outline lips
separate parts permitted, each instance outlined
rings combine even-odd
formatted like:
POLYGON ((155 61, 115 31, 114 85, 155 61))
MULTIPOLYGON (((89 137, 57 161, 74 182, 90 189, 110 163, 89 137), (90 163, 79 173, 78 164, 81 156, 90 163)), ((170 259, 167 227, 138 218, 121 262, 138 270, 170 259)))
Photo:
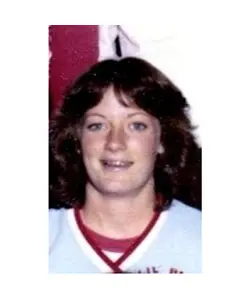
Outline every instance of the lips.
POLYGON ((101 162, 104 168, 110 170, 125 170, 132 166, 133 164, 133 162, 126 160, 118 160, 106 159, 102 159, 101 162))

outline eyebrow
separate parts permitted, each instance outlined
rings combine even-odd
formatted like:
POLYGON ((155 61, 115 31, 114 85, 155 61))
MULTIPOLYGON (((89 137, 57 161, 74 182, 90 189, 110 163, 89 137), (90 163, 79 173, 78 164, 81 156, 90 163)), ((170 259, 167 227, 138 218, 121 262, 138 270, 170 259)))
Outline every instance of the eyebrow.
MULTIPOLYGON (((89 114, 87 113, 85 117, 85 119, 89 117, 96 116, 101 117, 106 119, 107 117, 101 114, 97 113, 89 113, 89 114)), ((146 113, 142 112, 134 112, 136 113, 131 113, 127 115, 127 118, 130 118, 136 115, 143 115, 147 117, 146 113)))
POLYGON ((98 113, 86 113, 85 118, 85 119, 89 117, 96 116, 102 117, 103 118, 107 118, 103 115, 98 113))
POLYGON ((136 113, 132 113, 127 115, 129 118, 134 116, 137 115, 142 115, 147 117, 147 114, 143 112, 134 112, 136 113))

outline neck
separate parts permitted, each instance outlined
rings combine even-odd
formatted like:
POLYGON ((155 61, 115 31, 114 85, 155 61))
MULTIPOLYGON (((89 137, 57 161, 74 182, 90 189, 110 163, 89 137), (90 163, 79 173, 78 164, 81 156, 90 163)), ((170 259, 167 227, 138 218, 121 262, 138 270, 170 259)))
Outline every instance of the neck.
POLYGON ((155 194, 153 184, 149 185, 139 192, 132 195, 111 195, 104 195, 98 192, 92 185, 88 184, 86 188, 86 200, 85 205, 81 212, 84 223, 90 228, 98 233, 111 238, 128 238, 136 236, 142 233, 145 228, 153 216, 154 212, 155 194))

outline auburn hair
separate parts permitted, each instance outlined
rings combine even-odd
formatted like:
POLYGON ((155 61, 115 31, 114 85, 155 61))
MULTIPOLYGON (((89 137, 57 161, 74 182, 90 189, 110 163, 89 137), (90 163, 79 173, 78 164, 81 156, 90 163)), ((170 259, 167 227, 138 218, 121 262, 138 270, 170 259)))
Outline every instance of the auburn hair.
POLYGON ((191 206, 201 209, 201 148, 196 141, 194 133, 195 128, 191 123, 189 115, 189 105, 181 92, 162 72, 146 61, 135 57, 128 57, 120 60, 108 60, 102 61, 91 67, 89 71, 80 76, 67 91, 61 108, 50 121, 49 130, 49 208, 63 208, 80 207, 84 205, 85 197, 85 184, 87 180, 87 174, 82 160, 80 143, 77 132, 82 125, 85 113, 100 102, 108 88, 113 87, 118 100, 124 105, 129 105, 124 99, 124 95, 139 107, 158 119, 161 126, 161 141, 166 151, 157 157, 154 171, 155 187, 156 194, 162 195, 166 200, 158 202, 158 207, 163 207, 166 203, 170 205, 173 197, 191 206))

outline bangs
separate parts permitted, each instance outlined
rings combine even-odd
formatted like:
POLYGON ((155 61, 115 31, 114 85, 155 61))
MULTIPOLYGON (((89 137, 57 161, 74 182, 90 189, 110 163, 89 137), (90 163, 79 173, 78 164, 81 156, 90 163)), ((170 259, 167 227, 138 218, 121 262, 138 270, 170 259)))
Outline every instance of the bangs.
POLYGON ((113 88, 118 101, 124 106, 128 107, 134 104, 156 118, 159 119, 178 115, 182 113, 184 109, 188 107, 186 100, 178 89, 171 82, 167 77, 154 67, 148 63, 140 59, 131 57, 120 60, 109 60, 103 61, 95 65, 86 73, 79 78, 66 96, 61 112, 73 121, 78 123, 82 121, 86 112, 90 109, 99 104, 104 95, 109 88, 113 88))
POLYGON ((145 111, 158 119, 170 118, 171 117, 176 117, 182 114, 188 108, 188 104, 186 100, 178 89, 166 80, 164 86, 157 81, 151 82, 144 82, 146 81, 138 82, 138 86, 133 83, 129 84, 129 81, 124 81, 114 86, 114 91, 117 98, 121 104, 127 107, 134 104, 141 109, 145 111))
POLYGON ((188 109, 188 104, 181 92, 163 73, 147 62, 138 58, 128 57, 118 62, 117 70, 117 74, 113 83, 115 92, 120 102, 124 105, 130 105, 133 103, 137 106, 158 119, 162 119, 170 117, 175 117, 183 114, 184 110, 188 109))

